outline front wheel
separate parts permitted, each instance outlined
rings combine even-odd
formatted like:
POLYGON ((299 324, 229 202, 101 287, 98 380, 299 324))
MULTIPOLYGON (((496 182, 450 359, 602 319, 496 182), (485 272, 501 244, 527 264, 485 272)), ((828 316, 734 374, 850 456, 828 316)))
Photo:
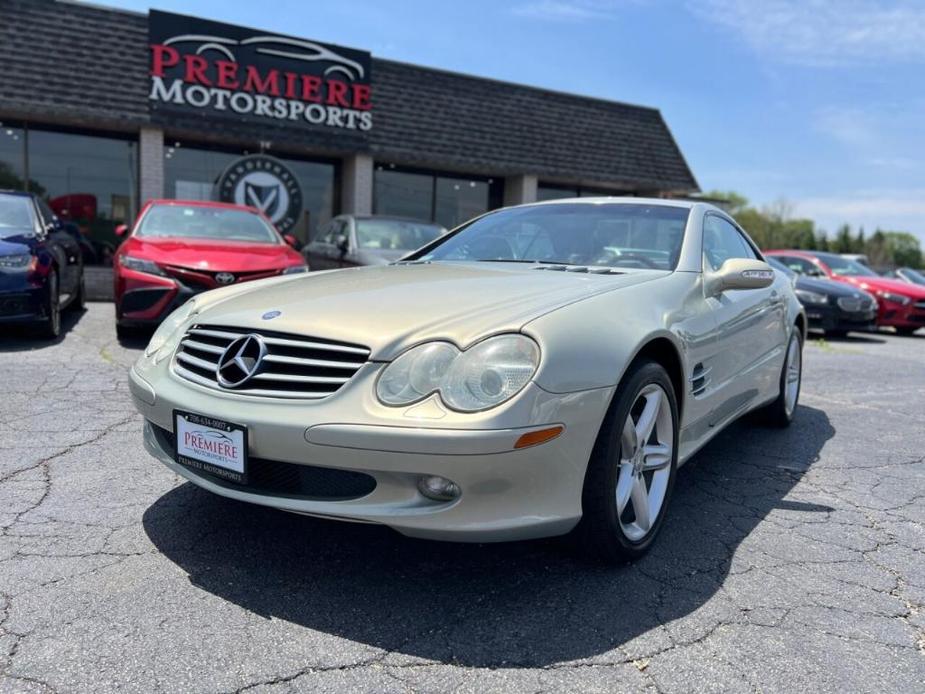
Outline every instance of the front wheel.
POLYGON ((589 461, 582 497, 583 516, 575 532, 586 553, 608 563, 621 563, 641 557, 652 545, 662 524, 673 486, 677 467, 678 414, 676 396, 668 374, 660 364, 646 360, 635 365, 620 384, 617 396, 608 413, 589 461))
POLYGON ((895 329, 897 333, 901 336, 911 336, 920 328, 916 327, 896 327, 895 329))
POLYGON ((800 395, 802 376, 802 359, 803 337, 801 331, 795 327, 788 342, 787 350, 779 381, 780 389, 779 396, 769 405, 758 411, 759 419, 769 425, 783 428, 789 426, 792 421, 800 395))
POLYGON ((39 331, 42 336, 49 339, 55 339, 60 336, 61 328, 61 312, 58 276, 56 272, 52 271, 48 277, 48 294, 45 304, 45 317, 40 326, 39 331))

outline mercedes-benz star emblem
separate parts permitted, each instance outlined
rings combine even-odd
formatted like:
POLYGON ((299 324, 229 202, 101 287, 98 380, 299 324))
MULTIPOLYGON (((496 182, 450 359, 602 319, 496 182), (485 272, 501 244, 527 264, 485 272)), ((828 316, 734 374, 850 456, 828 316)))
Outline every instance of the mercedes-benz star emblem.
POLYGON ((225 285, 231 284, 235 281, 235 277, 232 273, 228 272, 220 272, 215 275, 215 279, 218 284, 225 285))
POLYGON ((255 334, 248 334, 237 338, 228 345, 221 357, 216 368, 216 376, 220 385, 226 388, 236 388, 250 380, 259 370, 262 362, 267 352, 266 346, 260 336, 255 334))

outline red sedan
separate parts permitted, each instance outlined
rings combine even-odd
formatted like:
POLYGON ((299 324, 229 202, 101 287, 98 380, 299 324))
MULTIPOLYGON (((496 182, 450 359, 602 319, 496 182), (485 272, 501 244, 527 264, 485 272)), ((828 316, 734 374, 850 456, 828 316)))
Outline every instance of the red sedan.
MULTIPOLYGON (((197 293, 230 284, 308 270, 304 260, 293 247, 295 239, 281 236, 268 219, 253 208, 223 203, 194 201, 153 200, 142 209, 131 232, 114 256, 114 293, 118 333, 123 336, 130 329, 156 325, 175 308, 197 293)), ((129 229, 123 225, 115 232, 124 236, 129 229)))
POLYGON ((865 265, 833 253, 799 250, 766 250, 765 255, 776 257, 793 270, 803 275, 821 277, 851 284, 869 292, 876 297, 879 304, 877 326, 892 327, 900 334, 910 335, 920 328, 925 327, 925 288, 878 275, 865 265))

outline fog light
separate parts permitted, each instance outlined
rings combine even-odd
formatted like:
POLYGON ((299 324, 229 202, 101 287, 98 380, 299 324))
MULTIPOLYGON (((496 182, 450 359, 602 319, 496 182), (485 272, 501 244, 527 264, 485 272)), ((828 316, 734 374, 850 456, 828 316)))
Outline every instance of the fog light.
POLYGON ((420 477, 417 485, 421 494, 430 499, 440 501, 448 501, 458 498, 461 492, 458 485, 450 480, 439 476, 431 475, 420 477))

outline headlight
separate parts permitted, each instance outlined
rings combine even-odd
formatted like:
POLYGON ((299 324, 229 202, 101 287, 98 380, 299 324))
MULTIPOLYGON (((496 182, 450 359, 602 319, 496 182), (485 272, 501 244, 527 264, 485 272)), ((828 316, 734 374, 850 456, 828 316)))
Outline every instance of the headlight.
POLYGON ((128 269, 155 275, 166 276, 163 270, 157 264, 152 261, 127 255, 121 255, 119 261, 122 266, 128 269))
POLYGON ((144 352, 146 357, 150 357, 160 350, 168 341, 182 324, 192 316, 195 312, 195 299, 191 299, 174 311, 162 322, 152 336, 144 352))
POLYGON ((294 274, 307 272, 308 268, 306 265, 295 265, 287 267, 283 270, 281 274, 284 275, 294 274))
POLYGON ((802 289, 798 289, 794 291, 799 300, 806 304, 820 305, 828 303, 828 298, 826 295, 802 289))
POLYGON ((887 301, 900 304, 904 306, 909 304, 911 302, 911 298, 905 296, 884 291, 877 291, 876 294, 881 298, 887 301))
POLYGON ((510 334, 487 339, 462 352, 448 342, 430 342, 407 351, 385 368, 377 383, 377 397, 385 404, 394 406, 411 404, 437 392, 445 404, 455 410, 473 412, 494 407, 510 399, 527 384, 535 372, 539 362, 539 350, 535 342, 524 335, 510 334))
POLYGON ((33 257, 31 254, 25 253, 27 254, 20 254, 0 256, 0 269, 25 270, 29 269, 31 265, 33 257))

